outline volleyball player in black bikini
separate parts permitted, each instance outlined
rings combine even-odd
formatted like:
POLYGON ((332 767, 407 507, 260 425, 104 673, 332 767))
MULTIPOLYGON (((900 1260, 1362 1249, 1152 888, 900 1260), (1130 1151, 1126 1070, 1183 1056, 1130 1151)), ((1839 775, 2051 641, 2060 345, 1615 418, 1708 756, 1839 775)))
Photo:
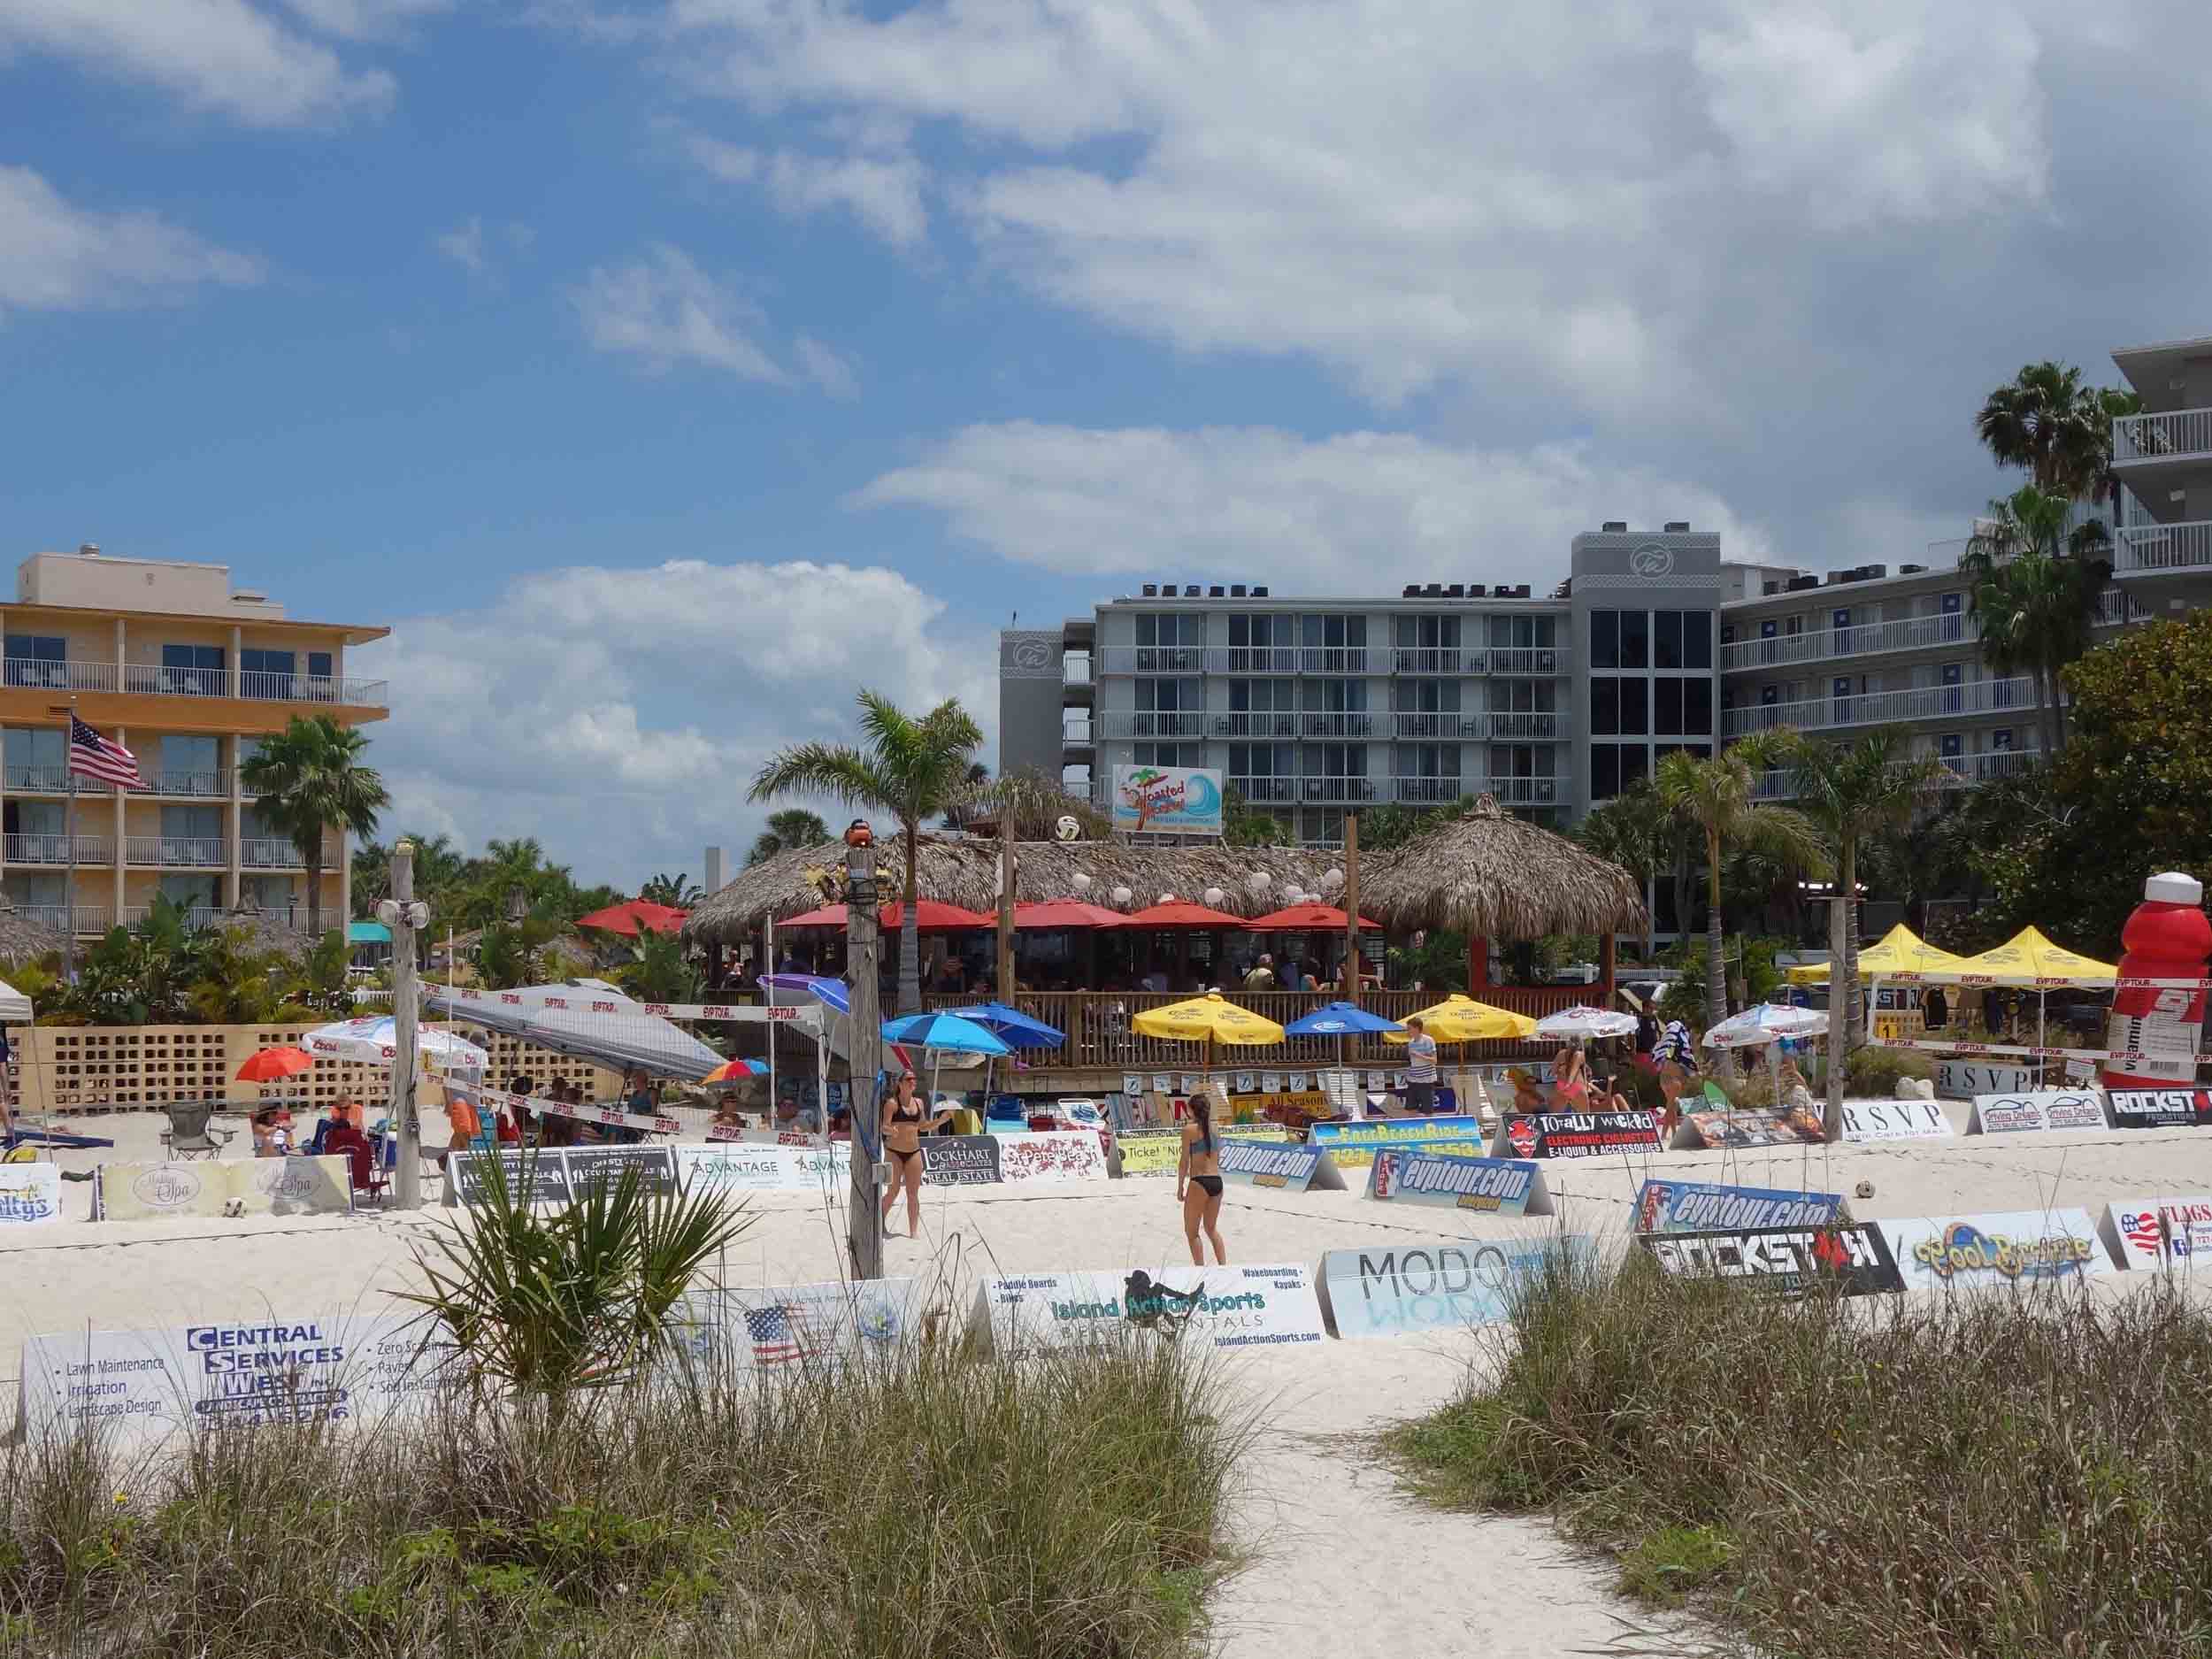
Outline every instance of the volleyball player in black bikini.
POLYGON ((1192 1119, 1183 1126, 1177 1196, 1183 1208, 1185 1229, 1194 1264, 1204 1265, 1200 1231, 1210 1240, 1217 1262, 1225 1264, 1225 1249, 1217 1225, 1224 1194, 1210 1100, 1202 1093, 1190 1098, 1192 1119))
POLYGON ((949 1110, 926 1118, 924 1106, 915 1098, 915 1078, 910 1071, 900 1075, 893 1092, 881 1103, 880 1131, 891 1174, 882 1204, 882 1215, 887 1229, 888 1217, 902 1186, 906 1194, 910 1237, 918 1236, 923 1159, 920 1133, 941 1127, 952 1118, 949 1110))

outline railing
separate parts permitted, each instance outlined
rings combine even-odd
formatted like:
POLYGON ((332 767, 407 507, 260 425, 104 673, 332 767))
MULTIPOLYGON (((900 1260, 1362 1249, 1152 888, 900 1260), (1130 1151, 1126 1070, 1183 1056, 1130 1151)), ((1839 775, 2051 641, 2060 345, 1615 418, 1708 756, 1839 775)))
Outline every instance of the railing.
MULTIPOLYGON (((188 907, 184 912, 185 926, 191 928, 221 927, 238 918, 219 906, 196 906, 188 907)), ((143 923, 151 915, 153 907, 150 905, 126 906, 120 915, 124 926, 132 926, 143 923)))
MULTIPOLYGON (((65 766, 54 765, 12 764, 4 768, 5 787, 12 792, 66 794, 70 788, 70 776, 65 766)), ((96 782, 93 787, 105 792, 106 786, 96 782)))
POLYGON ((1464 780, 1455 776, 1437 776, 1432 777, 1402 776, 1393 780, 1394 797, 1399 802, 1412 804, 1432 804, 1455 802, 1463 794, 1472 793, 1464 780))
POLYGON ((1723 712, 1722 735, 1738 736, 1785 726, 1805 730, 2030 710, 2036 707, 2035 687, 2030 678, 2019 677, 1962 684, 1858 694, 1727 710, 1723 712))
POLYGON ((299 850, 291 841, 285 840, 246 840, 240 842, 241 865, 251 869, 297 869, 304 867, 304 860, 299 850))
POLYGON ((143 774, 148 793, 175 796, 227 798, 230 793, 231 772, 227 769, 148 772, 143 774))
POLYGON ((1488 715, 1489 736, 1495 740, 1550 740, 1559 736, 1559 715, 1555 712, 1535 711, 1498 711, 1488 715))
POLYGON ((1489 671, 1488 653, 1479 647, 1394 647, 1391 655, 1393 671, 1401 674, 1483 675, 1489 671))
POLYGON ((127 840, 127 863, 134 865, 196 868, 224 868, 228 861, 227 842, 220 837, 129 836, 127 840))
MULTIPOLYGON (((0 843, 0 850, 9 864, 66 865, 72 862, 72 837, 65 833, 7 834, 0 843)), ((112 865, 113 842, 110 837, 79 834, 74 839, 74 862, 82 864, 112 865)))
POLYGON ((1215 736, 1233 738, 1294 738, 1299 731, 1299 714, 1291 710, 1245 710, 1211 716, 1215 736))
POLYGON ((1360 676, 1369 673, 1369 652, 1366 647, 1300 647, 1300 672, 1306 674, 1360 676))
POLYGON ((1110 738, 1195 738, 1204 735, 1206 716, 1202 710, 1156 711, 1150 710, 1118 710, 1103 712, 1097 718, 1104 736, 1110 738))
POLYGON ((1904 618, 1732 642, 1722 648, 1722 668, 1725 672, 1824 661, 1844 657, 1942 647, 1978 641, 1978 625, 1961 613, 1904 618))
POLYGON ((2148 414, 2116 419, 2113 425, 2113 458, 2115 465, 2212 454, 2212 409, 2197 409, 2159 414, 2148 414))
POLYGON ((1480 785, 1481 791, 1493 795, 1502 805, 1555 805, 1560 798, 1560 780, 1554 777, 1492 777, 1480 785))
POLYGON ((1298 801, 1307 804, 1361 804, 1379 800, 1380 780, 1363 776, 1307 776, 1298 779, 1298 801))
POLYGON ((1227 779, 1228 787, 1236 789, 1247 803, 1252 804, 1293 804, 1298 800, 1298 780, 1291 777, 1268 776, 1245 776, 1227 779))
POLYGON ((220 667, 174 667, 153 664, 127 664, 122 666, 122 690, 136 695, 183 695, 204 697, 227 697, 232 695, 231 670, 220 667))
POLYGON ((1089 720, 1064 722, 1062 735, 1062 748, 1090 748, 1094 746, 1094 722, 1089 720))
POLYGON ((1074 688, 1087 688, 1092 685, 1091 659, 1087 653, 1069 652, 1063 655, 1063 687, 1074 688))
POLYGON ((2121 529, 2112 552, 2115 576, 2151 573, 2167 573, 2212 569, 2212 522, 2198 521, 2131 526, 2121 529))
MULTIPOLYGON (((1030 1056, 1033 1069, 1195 1073, 1203 1064, 1204 1045, 1140 1036, 1130 1028, 1134 1016, 1147 1008, 1164 1006, 1191 995, 1104 991, 1019 992, 1013 1000, 1019 1010, 1068 1034, 1063 1048, 1030 1056)), ((1404 1064, 1405 1048, 1372 1037, 1290 1037, 1279 1045, 1215 1051, 1216 1071, 1311 1070, 1340 1063, 1388 1069, 1404 1064)), ((1493 987, 1471 993, 1481 1001, 1538 1018, 1594 999, 1591 987, 1493 987)), ((1311 993, 1249 992, 1223 983, 1225 998, 1286 1025, 1338 996, 1332 987, 1311 993)), ((1448 1072, 1461 1064, 1493 1065, 1548 1054, 1558 1045, 1503 1041, 1442 1046, 1442 1066, 1448 1072)), ((1362 992, 1361 1007, 1397 1021, 1440 998, 1437 993, 1385 990, 1362 992)), ((977 1002, 977 996, 924 995, 926 1009, 952 1009, 977 1002)), ((1194 972, 1202 976, 1217 970, 1194 964, 1194 972)))
POLYGON ((1198 645, 1109 649, 1101 653, 1107 673, 1195 675, 1205 672, 1207 652, 1198 645))
POLYGON ((1392 715, 1392 734, 1395 738, 1455 742, 1484 737, 1488 728, 1488 717, 1478 711, 1440 710, 1434 711, 1397 711, 1392 715))
MULTIPOLYGON (((121 692, 149 695, 226 698, 233 695, 233 673, 228 668, 191 668, 144 664, 7 657, 0 660, 0 681, 10 687, 73 692, 121 692)), ((237 695, 250 700, 299 702, 366 707, 388 707, 388 681, 255 671, 241 673, 237 695)))
POLYGON ((12 912, 15 917, 58 932, 73 932, 79 935, 105 933, 112 924, 112 913, 107 906, 30 903, 12 906, 12 912))
POLYGON ((1229 647, 1207 651, 1206 672, 1235 675, 1285 675, 1302 672, 1302 653, 1299 648, 1285 646, 1229 647))
POLYGON ((2130 625, 2149 619, 2154 613, 2137 595, 2116 587, 2106 588, 2099 596, 2093 613, 2093 625, 2100 626, 2130 625))
POLYGON ((60 662, 9 657, 0 663, 0 675, 7 686, 59 691, 86 692, 113 691, 118 687, 115 664, 72 661, 60 662))
POLYGON ((1490 648, 1487 652, 1490 672, 1495 675, 1528 675, 1550 676, 1569 672, 1571 653, 1563 647, 1544 646, 1540 647, 1490 648))
MULTIPOLYGON (((1946 788, 1970 787, 2027 772, 2042 758, 2040 748, 2033 747, 2020 749, 1991 751, 1962 757, 1940 757, 1948 776, 1938 786, 1946 788)), ((1798 798, 1794 772, 1779 768, 1762 773, 1755 783, 1755 797, 1767 801, 1787 801, 1798 798)))
POLYGON ((239 695, 248 700, 299 702, 379 707, 389 706, 388 681, 256 671, 241 672, 239 695))
POLYGON ((1373 716, 1367 711, 1302 711, 1298 717, 1302 733, 1310 738, 1364 738, 1372 735, 1374 725, 1373 716))

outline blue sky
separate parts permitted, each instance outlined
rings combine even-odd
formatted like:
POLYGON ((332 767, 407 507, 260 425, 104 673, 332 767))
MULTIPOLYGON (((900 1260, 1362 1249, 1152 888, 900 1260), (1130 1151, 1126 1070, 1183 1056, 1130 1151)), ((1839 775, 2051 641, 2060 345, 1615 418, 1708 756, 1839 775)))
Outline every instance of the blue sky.
POLYGON ((1378 588, 1417 577, 1552 577, 1571 534, 1606 518, 1689 518, 1740 551, 1810 565, 1914 557, 2003 484, 1970 440, 1979 395, 2028 359, 2055 354, 2109 380, 2111 346, 2205 333, 2204 7, 2137 0, 2092 15, 2042 0, 1513 0, 1480 12, 1455 0, 930 0, 910 6, 789 0, 0 0, 0 369, 10 392, 0 542, 11 557, 95 539, 118 553, 223 560, 302 614, 392 623, 364 668, 391 674, 396 717, 377 736, 406 827, 541 838, 582 872, 628 883, 753 833, 741 780, 780 742, 840 733, 855 678, 914 701, 956 694, 995 715, 992 632, 1012 611, 1047 622, 1150 575, 1271 579, 1279 593, 1378 588))

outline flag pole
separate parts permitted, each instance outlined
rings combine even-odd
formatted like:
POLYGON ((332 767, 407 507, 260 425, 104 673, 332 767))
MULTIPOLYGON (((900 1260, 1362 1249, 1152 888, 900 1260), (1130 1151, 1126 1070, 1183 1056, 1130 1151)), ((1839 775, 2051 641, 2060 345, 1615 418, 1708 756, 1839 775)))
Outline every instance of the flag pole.
POLYGON ((76 718, 76 697, 72 696, 65 732, 65 766, 66 784, 65 815, 65 834, 68 853, 64 925, 65 941, 64 984, 74 983, 74 909, 77 866, 74 826, 78 790, 76 769, 68 764, 73 757, 73 737, 76 718))

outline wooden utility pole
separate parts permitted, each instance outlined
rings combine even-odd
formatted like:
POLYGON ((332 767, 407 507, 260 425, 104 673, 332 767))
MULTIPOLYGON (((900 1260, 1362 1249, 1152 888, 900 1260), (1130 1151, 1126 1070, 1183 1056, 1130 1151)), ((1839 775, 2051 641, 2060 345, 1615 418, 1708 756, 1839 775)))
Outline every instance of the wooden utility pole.
POLYGON ((883 1233, 877 1169, 882 1156, 879 1097, 882 1044, 879 983, 879 926, 876 852, 871 838, 856 828, 848 832, 848 972, 849 981, 849 1093, 852 1121, 848 1243, 855 1279, 871 1279, 883 1277, 883 1233))
POLYGON ((1002 1003, 1011 1007, 1016 992, 1014 964, 1014 916, 1016 878, 1016 861, 1013 836, 1013 812, 1010 803, 1001 807, 999 827, 1000 850, 1000 883, 996 936, 996 997, 1002 1003))
POLYGON ((391 1115, 397 1132, 396 1203, 404 1210, 421 1207, 420 1125, 416 1107, 419 1001, 417 985, 417 908, 413 894, 413 842, 403 838, 395 844, 389 860, 390 898, 378 908, 391 910, 387 921, 393 938, 395 1056, 393 1060, 391 1115))
POLYGON ((1358 818, 1356 811, 1348 811, 1345 817, 1345 853, 1343 900, 1347 918, 1343 987, 1344 999, 1356 1006, 1359 1005, 1361 975, 1358 818))
POLYGON ((1847 1009, 1856 997, 1855 975, 1846 980, 1846 944, 1849 900, 1839 892, 1831 901, 1831 962, 1827 1041, 1827 1072, 1823 1136, 1831 1144, 1839 1140, 1842 1133, 1842 1109, 1847 1058, 1847 1009))

